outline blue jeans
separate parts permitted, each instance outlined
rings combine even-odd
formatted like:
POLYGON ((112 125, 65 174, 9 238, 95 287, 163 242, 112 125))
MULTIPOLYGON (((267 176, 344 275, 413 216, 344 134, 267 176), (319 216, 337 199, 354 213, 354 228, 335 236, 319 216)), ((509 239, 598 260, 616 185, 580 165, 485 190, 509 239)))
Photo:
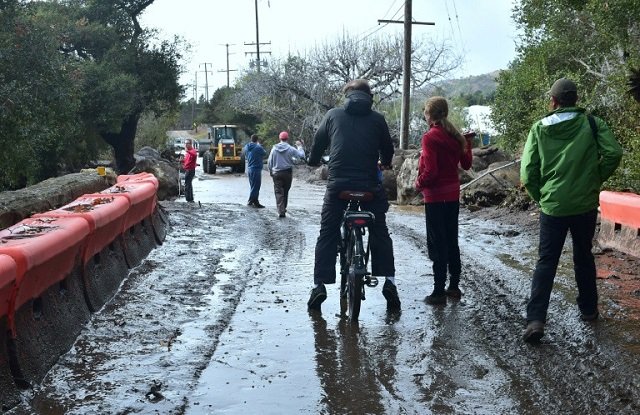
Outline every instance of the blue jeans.
POLYGON ((598 299, 596 280, 596 270, 594 257, 591 251, 593 239, 595 232, 597 209, 582 214, 562 217, 549 216, 543 213, 540 214, 540 227, 539 256, 532 279, 531 294, 527 307, 527 320, 532 321, 536 320, 545 322, 553 284, 559 260, 568 230, 571 233, 573 248, 573 258, 575 278, 578 290, 577 304, 582 314, 591 314, 596 312, 598 299))
POLYGON ((186 201, 194 201, 192 182, 194 178, 195 174, 195 170, 186 170, 185 173, 185 197, 186 201))
POLYGON ((261 183, 262 169, 247 169, 247 175, 249 179, 250 189, 249 202, 258 202, 259 196, 259 192, 261 187, 261 183))

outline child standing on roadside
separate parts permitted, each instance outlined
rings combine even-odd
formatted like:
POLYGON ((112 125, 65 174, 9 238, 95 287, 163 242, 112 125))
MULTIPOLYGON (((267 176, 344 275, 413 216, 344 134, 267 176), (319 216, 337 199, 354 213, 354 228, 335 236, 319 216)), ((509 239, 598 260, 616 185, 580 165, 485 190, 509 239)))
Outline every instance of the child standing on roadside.
POLYGON ((448 119, 448 104, 444 97, 432 97, 425 102, 424 115, 430 129, 422 137, 418 176, 415 185, 416 189, 422 192, 424 198, 428 256, 433 263, 434 285, 433 292, 424 299, 429 304, 445 304, 447 295, 453 298, 460 298, 462 293, 459 287, 461 268, 460 253, 458 243, 458 225, 460 184, 458 172, 458 164, 467 171, 472 165, 471 140, 476 133, 462 134, 448 119), (446 290, 447 270, 450 276, 449 285, 446 290))

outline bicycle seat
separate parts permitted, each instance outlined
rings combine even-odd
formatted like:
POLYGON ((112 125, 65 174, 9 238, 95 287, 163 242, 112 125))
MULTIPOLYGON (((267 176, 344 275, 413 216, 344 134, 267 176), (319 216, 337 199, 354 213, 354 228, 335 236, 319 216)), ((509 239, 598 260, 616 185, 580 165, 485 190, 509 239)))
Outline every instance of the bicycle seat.
POLYGON ((366 202, 374 199, 374 193, 366 191, 362 191, 344 190, 339 193, 338 198, 344 200, 350 200, 362 202, 362 201, 366 202))

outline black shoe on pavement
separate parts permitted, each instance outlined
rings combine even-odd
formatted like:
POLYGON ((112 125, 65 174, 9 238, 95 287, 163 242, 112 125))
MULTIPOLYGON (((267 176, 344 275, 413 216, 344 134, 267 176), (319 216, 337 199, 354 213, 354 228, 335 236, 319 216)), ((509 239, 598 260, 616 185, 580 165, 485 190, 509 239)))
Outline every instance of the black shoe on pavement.
POLYGON ((529 321, 526 328, 523 332, 522 337, 525 342, 530 343, 538 343, 544 335, 544 327, 545 323, 541 321, 529 321))
POLYGON ((265 208, 265 206, 261 204, 257 201, 255 201, 253 205, 254 207, 259 208, 265 208))
POLYGON ((442 305, 446 304, 447 300, 447 296, 445 292, 446 291, 437 292, 434 290, 431 295, 426 296, 424 300, 427 304, 434 305, 442 305))
POLYGON ((583 321, 589 322, 597 320, 599 317, 599 311, 597 310, 593 313, 581 313, 580 319, 583 321))
POLYGON ((279 218, 285 218, 286 217, 285 213, 280 213, 279 216, 279 218))
POLYGON ((321 305, 323 301, 327 298, 326 288, 325 288, 324 284, 320 284, 311 290, 310 297, 307 304, 309 309, 314 310, 320 310, 321 305))
POLYGON ((462 293, 458 286, 454 286, 450 285, 449 286, 445 291, 445 294, 449 297, 453 298, 454 299, 459 299, 462 297, 462 293))
POLYGON ((388 280, 386 280, 383 286, 382 292, 387 302, 387 310, 396 311, 401 309, 401 303, 398 296, 397 287, 392 283, 388 280))

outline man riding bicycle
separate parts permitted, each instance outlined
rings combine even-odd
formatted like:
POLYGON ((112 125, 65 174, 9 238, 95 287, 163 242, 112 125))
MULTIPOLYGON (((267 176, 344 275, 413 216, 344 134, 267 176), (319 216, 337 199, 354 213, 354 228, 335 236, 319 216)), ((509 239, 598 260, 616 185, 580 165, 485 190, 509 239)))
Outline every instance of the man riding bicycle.
POLYGON ((343 89, 346 99, 343 107, 333 108, 326 113, 315 135, 311 152, 308 161, 309 165, 318 165, 326 149, 330 148, 328 167, 329 177, 322 210, 320 231, 315 248, 314 283, 308 303, 309 309, 319 310, 327 295, 324 284, 332 284, 336 282, 336 255, 339 238, 340 225, 347 202, 337 197, 342 190, 368 191, 374 194, 374 200, 360 203, 362 208, 375 214, 375 222, 369 227, 369 233, 373 276, 386 276, 382 291, 386 300, 388 310, 399 310, 401 305, 394 280, 395 273, 393 247, 386 223, 386 213, 390 207, 378 176, 378 163, 380 159, 381 168, 389 168, 394 151, 387 123, 383 115, 372 110, 373 96, 367 80, 357 79, 347 83, 343 89))

